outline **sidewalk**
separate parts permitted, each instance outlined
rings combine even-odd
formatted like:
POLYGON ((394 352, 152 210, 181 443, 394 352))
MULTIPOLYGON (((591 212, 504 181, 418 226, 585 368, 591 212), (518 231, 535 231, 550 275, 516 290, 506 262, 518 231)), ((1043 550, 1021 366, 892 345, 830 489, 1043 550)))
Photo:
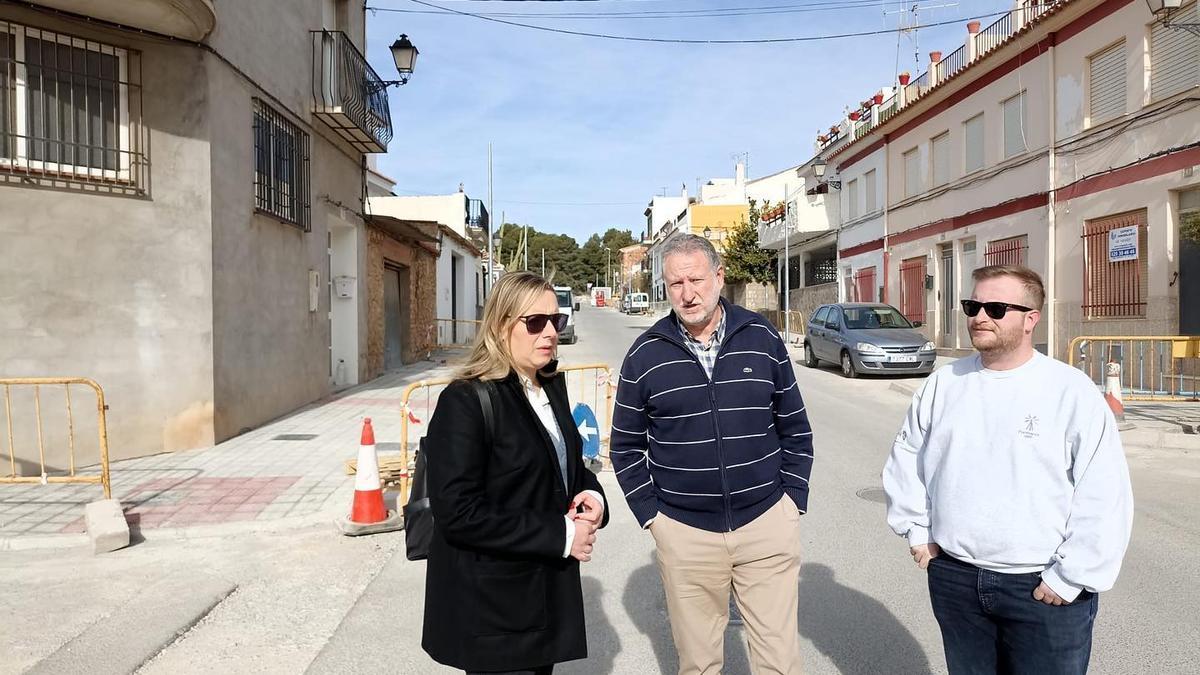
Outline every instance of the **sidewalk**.
MULTIPOLYGON (((454 364, 465 352, 442 352, 431 361, 419 362, 305 407, 254 430, 210 448, 163 454, 112 463, 112 495, 122 503, 133 540, 158 538, 218 535, 234 531, 282 529, 340 518, 348 513, 353 495, 353 476, 346 474, 345 461, 357 457, 363 417, 371 417, 380 454, 400 451, 401 397, 405 387, 418 380, 450 377, 454 364)), ((99 485, 27 485, 0 485, 0 551, 33 548, 62 548, 87 545, 83 516, 85 504, 103 498, 99 485)), ((436 400, 415 394, 411 407, 420 424, 410 424, 410 443, 422 436, 436 400)))

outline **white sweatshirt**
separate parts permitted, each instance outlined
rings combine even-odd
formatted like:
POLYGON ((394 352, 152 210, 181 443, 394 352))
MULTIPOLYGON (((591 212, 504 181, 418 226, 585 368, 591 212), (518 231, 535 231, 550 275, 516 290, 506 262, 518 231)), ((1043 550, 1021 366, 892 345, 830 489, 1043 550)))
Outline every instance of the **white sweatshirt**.
POLYGON ((995 371, 984 368, 978 354, 937 369, 916 394, 883 472, 889 526, 912 546, 934 542, 951 556, 991 571, 1006 573, 1042 572, 1042 580, 1064 600, 1073 601, 1083 589, 1099 593, 1113 587, 1132 531, 1133 499, 1127 466, 1115 421, 1102 395, 1084 373, 1037 352, 1030 361, 1013 370, 995 371))

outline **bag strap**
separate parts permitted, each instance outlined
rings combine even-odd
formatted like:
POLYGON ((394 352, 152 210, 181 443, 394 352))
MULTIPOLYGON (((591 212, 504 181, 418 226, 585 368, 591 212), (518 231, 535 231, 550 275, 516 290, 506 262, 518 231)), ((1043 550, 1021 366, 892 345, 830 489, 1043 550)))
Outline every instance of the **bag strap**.
POLYGON ((485 430, 485 445, 490 446, 492 442, 495 427, 492 396, 492 387, 491 383, 478 379, 474 379, 472 384, 480 403, 483 414, 485 430))

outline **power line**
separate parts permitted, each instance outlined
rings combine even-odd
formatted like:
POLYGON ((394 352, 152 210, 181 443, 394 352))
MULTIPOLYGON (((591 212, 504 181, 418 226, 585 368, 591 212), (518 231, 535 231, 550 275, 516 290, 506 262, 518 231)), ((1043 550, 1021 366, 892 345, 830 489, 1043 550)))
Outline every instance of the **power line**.
MULTIPOLYGON (((473 12, 476 16, 533 19, 590 20, 687 19, 696 18, 716 18, 842 11, 886 6, 903 6, 908 3, 904 0, 834 0, 824 2, 738 7, 692 9, 615 11, 601 12, 590 11, 538 12, 486 11, 473 12)), ((456 12, 448 9, 415 9, 366 7, 371 10, 410 14, 451 15, 456 12)))
MULTIPOLYGON (((408 0, 416 4, 442 10, 450 13, 505 25, 547 32, 583 37, 612 40, 654 43, 685 44, 763 44, 796 43, 869 36, 895 33, 901 30, 912 30, 949 25, 956 25, 966 21, 996 17, 1018 11, 1011 10, 961 18, 952 20, 912 26, 901 29, 886 29, 849 33, 781 38, 735 39, 686 39, 645 37, 570 30, 524 23, 443 7, 424 0, 408 0)), ((376 11, 387 11, 386 8, 367 8, 376 11)))

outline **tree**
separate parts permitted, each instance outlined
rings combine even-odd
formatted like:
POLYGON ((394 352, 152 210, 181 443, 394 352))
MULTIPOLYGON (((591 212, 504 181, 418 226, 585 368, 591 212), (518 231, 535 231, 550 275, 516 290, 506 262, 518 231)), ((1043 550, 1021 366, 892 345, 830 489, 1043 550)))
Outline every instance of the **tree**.
MULTIPOLYGON (((734 227, 725 245, 724 262, 726 280, 733 283, 748 282, 771 283, 775 280, 774 255, 769 251, 760 247, 758 243, 758 227, 760 219, 760 213, 755 200, 750 200, 749 220, 744 219, 734 227)), ((770 205, 764 202, 764 207, 770 205)))

